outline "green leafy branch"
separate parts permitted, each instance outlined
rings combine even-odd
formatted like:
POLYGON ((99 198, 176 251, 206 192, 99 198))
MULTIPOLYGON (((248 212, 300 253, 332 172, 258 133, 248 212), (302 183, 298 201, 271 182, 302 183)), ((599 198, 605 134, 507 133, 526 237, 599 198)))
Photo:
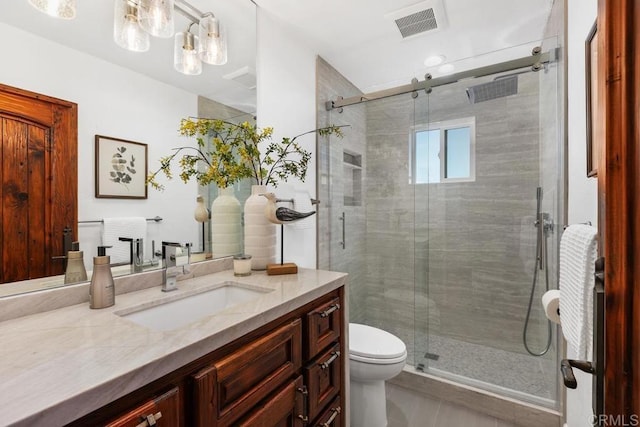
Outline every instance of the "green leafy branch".
POLYGON ((180 177, 184 183, 195 178, 200 185, 207 185, 213 182, 220 188, 225 188, 244 178, 252 178, 256 184, 277 186, 278 181, 286 181, 292 176, 304 181, 311 157, 311 153, 303 148, 296 140, 305 135, 316 132, 322 136, 335 135, 342 138, 342 126, 330 126, 306 132, 291 138, 284 138, 278 142, 269 142, 263 153, 260 148, 272 137, 273 129, 269 127, 261 129, 247 122, 236 124, 216 119, 190 118, 180 120, 180 134, 189 137, 196 137, 197 147, 178 147, 173 154, 160 159, 160 167, 147 177, 147 183, 156 189, 161 190, 165 188, 155 180, 160 172, 168 179, 172 179, 171 166, 176 157, 181 170, 180 177), (211 149, 206 149, 207 139, 211 139, 211 149), (184 152, 188 152, 181 157, 177 156, 184 152))

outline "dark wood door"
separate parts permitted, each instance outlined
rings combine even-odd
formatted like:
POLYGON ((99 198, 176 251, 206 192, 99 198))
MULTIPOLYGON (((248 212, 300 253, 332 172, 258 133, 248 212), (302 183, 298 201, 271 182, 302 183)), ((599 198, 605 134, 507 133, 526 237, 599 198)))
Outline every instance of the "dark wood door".
POLYGON ((64 273, 64 260, 52 258, 64 255, 63 238, 65 228, 69 228, 73 238, 77 233, 77 108, 76 104, 6 86, 0 84, 0 174, 2 182, 0 189, 0 258, 2 266, 0 273, 0 283, 50 276, 64 273))
POLYGON ((601 157, 598 166, 598 199, 600 250, 605 259, 605 377, 604 410, 605 416, 618 417, 602 420, 604 425, 614 419, 628 423, 640 414, 640 189, 640 57, 640 2, 632 0, 599 0, 597 28, 598 34, 598 75, 602 76, 598 82, 598 111, 601 115, 602 135, 601 157))

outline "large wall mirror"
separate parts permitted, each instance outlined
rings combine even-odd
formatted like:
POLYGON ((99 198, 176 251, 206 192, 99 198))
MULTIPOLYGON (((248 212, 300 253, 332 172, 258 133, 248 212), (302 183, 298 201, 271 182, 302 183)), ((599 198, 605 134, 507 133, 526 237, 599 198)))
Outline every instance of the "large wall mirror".
MULTIPOLYGON (((190 117, 217 118, 235 122, 253 121, 256 113, 255 61, 256 47, 256 5, 250 0, 176 0, 175 32, 186 32, 197 12, 214 14, 226 32, 228 59, 224 65, 203 65, 201 75, 186 75, 174 70, 174 38, 151 37, 149 51, 132 53, 114 42, 114 17, 117 8, 113 0, 79 2, 76 19, 70 20, 52 18, 32 7, 27 0, 14 0, 0 5, 0 42, 3 54, 3 65, 0 69, 0 84, 68 101, 77 104, 78 197, 77 234, 72 238, 79 241, 87 270, 91 270, 92 258, 102 243, 104 219, 131 217, 150 219, 160 217, 161 221, 147 221, 144 248, 145 259, 152 261, 152 241, 157 251, 161 241, 192 242, 194 252, 211 252, 210 223, 200 224, 194 217, 198 195, 202 195, 207 209, 218 194, 217 188, 201 188, 194 182, 183 183, 177 176, 164 182, 164 192, 148 188, 147 198, 98 198, 95 193, 96 135, 145 145, 149 171, 159 168, 159 159, 172 153, 173 148, 196 143, 178 134, 180 119, 190 117)), ((0 284, 0 297, 63 285, 63 277, 55 277, 0 284)), ((239 184, 234 189, 240 205, 248 194, 249 185, 239 184)), ((114 269, 115 274, 126 274, 132 271, 128 266, 114 269)), ((59 230, 53 239, 62 239, 63 230, 59 230)), ((191 31, 196 34, 198 26, 193 24, 191 31)), ((158 268, 158 264, 149 263, 149 268, 158 268)))

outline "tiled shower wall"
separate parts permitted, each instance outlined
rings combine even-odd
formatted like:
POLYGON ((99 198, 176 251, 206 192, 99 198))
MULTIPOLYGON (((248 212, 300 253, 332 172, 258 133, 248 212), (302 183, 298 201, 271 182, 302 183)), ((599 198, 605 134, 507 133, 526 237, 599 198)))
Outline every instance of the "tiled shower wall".
MULTIPOLYGON (((518 95, 471 105, 465 94, 465 86, 490 81, 492 77, 435 88, 428 97, 423 91, 416 100, 407 94, 345 108, 342 114, 324 109, 325 100, 359 94, 358 90, 327 63, 318 60, 318 125, 350 123, 344 140, 332 140, 329 146, 319 145, 320 174, 318 178, 320 197, 329 202, 321 204, 319 216, 319 267, 350 272, 350 307, 352 320, 383 328, 397 335, 407 343, 410 363, 414 363, 414 350, 426 351, 428 333, 516 352, 524 352, 521 338, 535 260, 535 230, 536 188, 539 184, 540 152, 539 73, 520 74, 518 95), (475 116, 476 124, 476 178, 475 182, 409 185, 409 136, 413 125, 475 116), (343 207, 347 220, 347 249, 340 249, 341 225, 336 215, 342 213, 340 184, 342 148, 363 153, 363 206, 343 207)), ((537 349, 545 343, 546 324, 537 308, 532 316, 530 344, 537 349)))
POLYGON ((366 148, 366 110, 363 104, 345 108, 341 114, 335 110, 327 111, 325 105, 327 101, 334 100, 339 96, 348 97, 362 94, 359 90, 319 56, 317 62, 317 124, 318 128, 330 125, 349 125, 343 131, 343 139, 334 137, 326 138, 318 137, 318 161, 317 192, 320 203, 317 208, 318 214, 318 268, 349 272, 350 321, 358 323, 366 323, 367 311, 366 305, 368 289, 365 274, 366 233, 365 214, 365 206, 363 202, 345 205, 345 182, 360 188, 346 193, 361 193, 366 181, 364 171, 360 182, 354 182, 353 177, 354 168, 344 165, 343 151, 347 150, 352 155, 361 156, 361 171, 367 170, 366 148), (342 246, 343 226, 345 240, 342 246), (344 221, 339 218, 344 217, 344 221))

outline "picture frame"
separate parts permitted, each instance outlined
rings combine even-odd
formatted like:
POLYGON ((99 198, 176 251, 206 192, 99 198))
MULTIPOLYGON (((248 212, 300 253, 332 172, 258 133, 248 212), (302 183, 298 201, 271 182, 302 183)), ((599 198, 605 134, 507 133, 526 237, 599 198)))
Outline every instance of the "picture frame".
POLYGON ((598 142, 598 123, 597 112, 598 94, 597 87, 598 77, 597 54, 598 37, 597 34, 597 22, 594 23, 587 36, 585 43, 585 74, 586 96, 586 167, 587 177, 597 177, 599 147, 598 142))
POLYGON ((101 135, 95 135, 95 198, 127 199, 147 199, 147 190, 146 179, 148 171, 147 144, 101 135))

